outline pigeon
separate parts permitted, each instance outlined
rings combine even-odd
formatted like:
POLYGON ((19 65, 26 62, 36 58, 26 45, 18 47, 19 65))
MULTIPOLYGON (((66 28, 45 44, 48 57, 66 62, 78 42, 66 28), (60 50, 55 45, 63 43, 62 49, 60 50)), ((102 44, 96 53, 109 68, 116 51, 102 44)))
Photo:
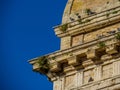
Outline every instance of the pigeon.
POLYGON ((120 28, 118 28, 117 29, 120 33, 120 28))
POLYGON ((74 21, 74 19, 70 17, 70 20, 73 21, 74 21))
POLYGON ((104 35, 97 35, 98 39, 100 39, 106 36, 104 35))
POLYGON ((116 31, 114 30, 115 31, 110 31, 106 33, 112 34, 115 34, 116 31))

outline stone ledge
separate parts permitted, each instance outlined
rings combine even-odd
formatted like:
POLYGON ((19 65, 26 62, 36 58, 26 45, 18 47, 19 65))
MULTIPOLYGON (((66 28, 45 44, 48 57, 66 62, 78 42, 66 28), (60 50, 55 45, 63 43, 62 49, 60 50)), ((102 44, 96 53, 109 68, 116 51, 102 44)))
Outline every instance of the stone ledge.
MULTIPOLYGON (((88 48, 85 48, 91 46, 91 48, 95 50, 95 48, 98 52, 99 50, 100 52, 101 48, 97 46, 98 42, 98 40, 95 40, 87 43, 85 43, 81 45, 79 45, 69 49, 68 51, 68 49, 66 50, 61 51, 54 53, 48 56, 50 57, 54 57, 55 56, 56 57, 56 61, 62 62, 60 61, 65 60, 70 57, 72 57, 68 55, 71 53, 74 53, 75 57, 76 55, 80 56, 81 54, 85 54, 87 52, 88 48), (81 52, 77 51, 79 48, 81 52), (60 58, 61 56, 62 53, 62 58, 60 58), (67 56, 64 56, 65 55, 67 56)), ((102 42, 103 40, 107 45, 105 46, 111 45, 112 42, 112 44, 116 44, 119 42, 115 40, 111 40, 114 39, 114 35, 110 35, 112 36, 108 36, 104 38, 103 37, 100 41, 102 42)))
MULTIPOLYGON (((62 50, 57 51, 53 53, 50 53, 49 56, 50 58, 55 57, 57 58, 58 57, 62 55, 62 56, 66 54, 68 54, 75 51, 79 49, 81 50, 81 48, 84 48, 94 45, 98 43, 99 39, 97 39, 90 41, 76 46, 75 46, 68 49, 62 50)), ((109 40, 114 39, 112 42, 113 43, 119 44, 116 42, 119 42, 113 38, 115 38, 114 35, 116 34, 112 34, 112 35, 107 36, 99 40, 101 41, 105 41, 109 40)), ((107 43, 108 46, 110 43, 107 43)))
POLYGON ((60 29, 61 26, 55 27, 56 36, 57 34, 59 38, 60 37, 63 37, 67 35, 74 35, 79 33, 79 34, 88 32, 102 27, 112 24, 116 22, 120 21, 119 17, 120 19, 120 9, 119 11, 120 8, 120 7, 116 7, 116 8, 110 10, 109 12, 111 12, 108 18, 106 15, 106 12, 102 12, 90 17, 88 17, 82 20, 85 22, 86 20, 86 23, 80 24, 78 24, 78 21, 72 22, 67 24, 77 23, 74 25, 75 26, 69 28, 69 26, 66 31, 66 32, 63 33, 60 29), (117 9, 118 11, 116 14, 112 14, 112 12, 116 11, 117 9))
MULTIPOLYGON (((95 57, 98 56, 96 52, 101 52, 103 56, 103 52, 102 52, 100 47, 97 46, 98 42, 99 41, 95 40, 94 41, 80 45, 65 51, 66 52, 62 51, 64 52, 59 52, 51 54, 48 55, 50 56, 47 56, 51 66, 53 66, 49 69, 52 70, 50 71, 57 72, 61 70, 60 64, 61 66, 61 63, 68 62, 69 65, 73 65, 73 66, 78 64, 78 63, 83 61, 82 59, 84 59, 84 61, 89 59, 92 59, 92 62, 94 62, 94 64, 101 63, 101 60, 97 58, 95 57), (87 53, 88 49, 89 45, 90 46, 93 53, 91 54, 87 53), (78 58, 78 57, 81 58, 79 61, 78 58), (72 56, 71 55, 70 53, 72 53, 72 56), (51 58, 56 57, 53 59, 51 58), (72 58, 70 57, 74 57, 72 58), (94 59, 96 58, 96 60, 94 59)), ((106 46, 110 46, 112 43, 112 46, 116 45, 114 46, 116 46, 119 41, 115 40, 114 41, 115 37, 114 35, 109 35, 111 36, 108 36, 104 38, 100 39, 100 41, 105 42, 106 46)), ((112 47, 114 48, 110 49, 112 48, 109 49, 105 47, 104 49, 105 49, 107 53, 112 54, 116 53, 116 52, 118 53, 116 48, 112 47)), ((34 58, 31 62, 30 60, 30 63, 33 64, 33 68, 34 70, 39 67, 36 67, 37 63, 36 65, 37 58, 36 57, 34 61, 34 58)), ((87 63, 87 61, 85 62, 83 62, 83 66, 87 67, 86 66, 86 65, 90 66, 87 63)), ((103 59, 102 61, 104 61, 103 59)))

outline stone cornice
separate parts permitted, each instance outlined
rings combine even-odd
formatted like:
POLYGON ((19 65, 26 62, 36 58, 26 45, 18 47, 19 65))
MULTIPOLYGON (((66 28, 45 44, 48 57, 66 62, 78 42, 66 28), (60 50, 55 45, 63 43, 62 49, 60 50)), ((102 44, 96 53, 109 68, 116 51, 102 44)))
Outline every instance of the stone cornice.
MULTIPOLYGON (((45 55, 45 56, 49 56, 51 59, 51 57, 55 57, 68 53, 78 49, 87 47, 88 46, 92 45, 92 43, 95 43, 99 40, 92 40, 94 41, 87 42, 77 46, 72 47, 67 49, 56 51, 56 52, 45 55)), ((115 11, 118 10, 119 12, 116 13, 118 14, 111 14, 109 18, 107 16, 105 20, 107 21, 105 22, 104 20, 100 22, 97 23, 102 23, 100 24, 94 24, 96 25, 100 25, 95 27, 96 28, 100 27, 98 26, 103 27, 104 25, 108 25, 113 23, 120 22, 120 18, 119 20, 120 16, 119 14, 120 14, 120 6, 109 10, 107 10, 111 12, 111 10, 115 11)), ((63 35, 61 34, 66 35, 64 34, 69 33, 68 35, 70 35, 70 33, 73 35, 76 33, 84 33, 90 30, 90 28, 89 28, 86 30, 85 28, 81 30, 79 29, 80 30, 76 29, 78 30, 73 30, 77 27, 76 26, 74 27, 73 25, 73 28, 69 28, 69 30, 65 33, 60 34, 63 35)), ((89 17, 83 18, 85 19, 89 18, 90 19, 99 18, 97 17, 101 18, 100 17, 105 15, 106 12, 103 12, 99 13, 95 15, 89 17)), ((32 63, 30 64, 34 64, 36 62, 37 58, 40 58, 38 57, 36 58, 34 58, 28 62, 32 63)), ((84 27, 85 24, 84 24, 79 25, 78 23, 77 29, 79 27, 80 28, 84 27)), ((87 25, 91 24, 90 23, 89 21, 86 25, 87 28, 87 25)), ((59 29, 59 26, 54 28, 56 28, 56 31, 58 27, 59 29)), ((93 27, 92 30, 94 30, 93 27)))
MULTIPOLYGON (((112 39, 115 39, 115 34, 111 34, 113 35, 109 35, 101 39, 96 39, 92 41, 88 42, 75 46, 68 49, 62 50, 49 54, 48 53, 49 57, 58 57, 62 55, 67 54, 70 52, 72 52, 83 49, 90 46, 94 46, 94 45, 98 44, 99 41, 108 41, 112 39)), ((97 46, 93 48, 99 48, 97 46)), ((114 43, 115 43, 115 42, 114 41, 114 43)))
MULTIPOLYGON (((43 56, 42 57, 48 57, 46 58, 49 63, 48 71, 45 74, 43 69, 43 74, 44 74, 50 78, 51 80, 55 78, 56 76, 67 73, 71 72, 85 68, 87 68, 90 66, 92 66, 103 63, 109 59, 113 58, 113 56, 104 56, 107 55, 112 55, 118 53, 119 53, 118 48, 119 45, 120 47, 120 40, 118 40, 114 37, 119 33, 120 33, 120 32, 116 30, 115 32, 117 33, 113 34, 106 34, 104 37, 100 38, 95 38, 95 39, 88 42, 83 42, 83 43, 73 47, 62 50, 57 51, 43 56), (100 43, 104 43, 106 45, 103 47, 99 46, 100 43)), ((68 23, 68 27, 69 26, 64 33, 60 30, 60 27, 56 27, 55 30, 56 34, 60 37, 65 37, 66 35, 73 36, 79 34, 83 34, 90 32, 94 30, 98 30, 100 28, 106 27, 120 22, 120 6, 113 9, 109 10, 105 12, 102 12, 98 14, 82 19, 82 22, 85 22, 83 23, 81 23, 77 21, 75 22, 68 23), (109 17, 108 15, 109 13, 109 17), (116 13, 113 13, 114 12, 116 13)), ((40 68, 39 61, 41 57, 38 57, 29 61, 33 66, 33 70, 41 73, 42 71, 40 68)), ((65 27, 66 29, 66 26, 65 27)))
MULTIPOLYGON (((113 39, 112 44, 117 43, 117 40, 115 38, 115 34, 110 35, 103 37, 105 38, 100 39, 96 39, 89 42, 84 43, 70 48, 64 50, 60 50, 52 53, 50 53, 46 55, 43 56, 49 56, 47 57, 51 60, 55 60, 53 59, 57 60, 58 57, 59 58, 62 56, 62 60, 65 59, 69 58, 70 56, 74 56, 72 54, 78 50, 80 51, 80 49, 82 53, 82 51, 85 53, 87 49, 85 49, 85 52, 84 49, 85 48, 91 46, 93 46, 94 49, 98 49, 99 47, 95 44, 98 44, 98 42, 102 41, 106 42, 104 41, 108 41, 108 42, 112 39, 113 39), (65 54, 65 58, 64 56, 65 54), (66 57, 67 56, 69 57, 66 57)), ((41 57, 38 57, 34 58, 28 61, 32 64, 36 63, 36 61, 39 60, 37 59, 41 57)), ((59 62, 60 59, 58 59, 59 62)))
MULTIPOLYGON (((61 71, 59 72, 64 73, 82 68, 83 68, 93 65, 100 63, 104 61, 101 56, 101 54, 99 58, 99 53, 102 53, 102 56, 105 50, 106 53, 111 54, 118 53, 116 46, 117 45, 119 45, 120 41, 119 41, 115 38, 115 34, 111 35, 105 37, 101 39, 98 39, 87 43, 81 44, 83 45, 76 46, 67 50, 61 51, 47 55, 48 59, 50 63, 50 71, 52 72, 56 72, 54 73, 61 71), (70 68, 72 69, 66 67, 62 72, 61 69, 62 71, 61 64, 62 63, 66 63, 64 62, 68 62, 68 66, 70 66, 70 65, 74 67, 75 65, 75 68, 70 68), (103 48, 102 48, 98 46, 99 42, 104 42, 106 46, 103 48), (109 47, 110 45, 110 49, 109 47), (101 51, 102 49, 103 51, 101 51), (92 53, 89 53, 90 52, 92 53)), ((29 62, 32 64, 33 64, 33 70, 39 70, 39 66, 37 62, 39 58, 36 58, 29 62)))
POLYGON ((80 34, 89 32, 93 30, 97 30, 96 29, 104 27, 115 23, 120 21, 120 6, 119 6, 115 8, 112 8, 112 9, 99 13, 98 13, 94 15, 81 19, 82 22, 80 24, 79 20, 69 23, 66 24, 68 24, 68 28, 67 28, 66 32, 61 31, 60 28, 62 25, 57 27, 55 27, 55 32, 58 37, 64 37, 69 35, 72 36, 76 34, 80 34))

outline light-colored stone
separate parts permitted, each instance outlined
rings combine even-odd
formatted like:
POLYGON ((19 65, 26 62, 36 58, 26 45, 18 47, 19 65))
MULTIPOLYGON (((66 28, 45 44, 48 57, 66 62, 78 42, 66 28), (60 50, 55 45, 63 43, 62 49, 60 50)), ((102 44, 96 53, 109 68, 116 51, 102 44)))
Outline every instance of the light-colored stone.
POLYGON ((96 50, 92 49, 88 49, 87 53, 85 54, 87 54, 87 58, 90 59, 94 59, 98 58, 96 50))
POLYGON ((51 71, 57 72, 61 70, 60 64, 56 62, 54 63, 49 67, 51 67, 50 70, 51 71))
POLYGON ((112 44, 114 45, 107 46, 106 48, 106 52, 109 54, 113 54, 118 53, 118 49, 116 45, 112 44))
POLYGON ((70 56, 72 57, 68 58, 68 64, 71 65, 76 65, 80 63, 78 62, 80 62, 78 57, 76 56, 70 56))
POLYGON ((79 45, 83 43, 83 35, 76 35, 78 36, 73 36, 72 39, 72 46, 74 46, 79 45))
POLYGON ((61 49, 65 49, 70 48, 71 44, 71 38, 72 37, 69 36, 61 38, 61 49))

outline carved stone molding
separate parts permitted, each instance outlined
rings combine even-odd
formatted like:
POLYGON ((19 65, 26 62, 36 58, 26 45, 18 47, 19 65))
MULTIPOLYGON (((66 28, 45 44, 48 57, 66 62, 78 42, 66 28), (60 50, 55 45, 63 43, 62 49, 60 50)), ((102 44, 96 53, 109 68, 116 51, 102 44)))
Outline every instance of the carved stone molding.
POLYGON ((108 54, 106 54, 101 57, 101 61, 104 61, 112 59, 112 56, 108 54))
POLYGON ((76 69, 74 68, 76 67, 70 66, 66 66, 68 67, 64 67, 63 72, 67 73, 68 72, 76 69))
POLYGON ((98 57, 98 55, 95 49, 88 49, 87 53, 86 51, 87 59, 97 59, 98 57))
POLYGON ((114 44, 112 44, 106 47, 106 53, 111 54, 113 54, 118 53, 117 46, 114 44))
POLYGON ((34 65, 33 63, 33 70, 38 71, 39 71, 39 63, 35 63, 34 65))
POLYGON ((88 67, 86 66, 94 65, 94 63, 92 59, 88 59, 88 60, 82 62, 83 67, 88 67))
POLYGON ((70 56, 72 57, 68 58, 68 64, 70 65, 74 65, 72 66, 79 64, 79 60, 78 56, 70 56))
POLYGON ((57 72, 61 70, 60 64, 57 62, 53 63, 51 65, 50 71, 55 72, 57 72))

